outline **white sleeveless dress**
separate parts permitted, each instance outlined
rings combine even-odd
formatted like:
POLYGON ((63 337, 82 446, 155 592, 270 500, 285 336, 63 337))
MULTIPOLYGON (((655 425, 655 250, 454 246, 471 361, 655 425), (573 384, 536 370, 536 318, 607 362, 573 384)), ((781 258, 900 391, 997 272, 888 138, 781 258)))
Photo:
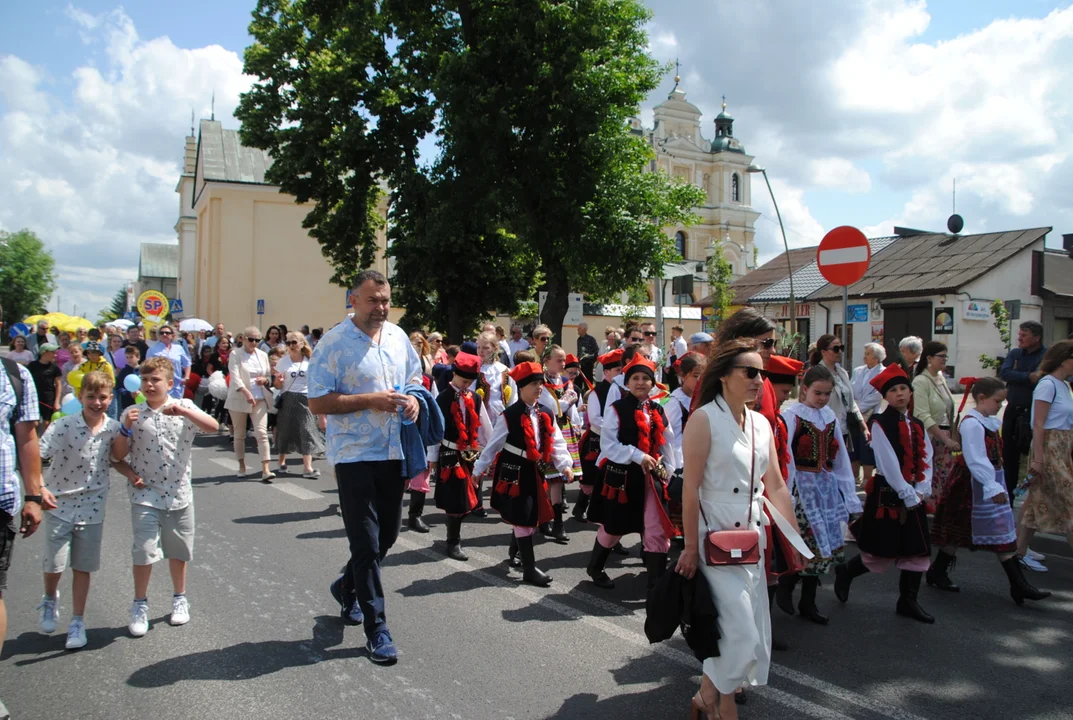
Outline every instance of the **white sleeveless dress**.
POLYGON ((770 425, 762 415, 748 409, 744 432, 737 423, 725 402, 719 398, 699 408, 707 415, 711 431, 710 448, 700 489, 700 502, 710 526, 700 517, 701 559, 700 570, 709 584, 718 615, 720 656, 704 659, 703 670, 721 694, 728 694, 745 685, 765 685, 768 681, 771 647, 770 618, 763 557, 758 565, 713 567, 705 564, 702 539, 708 530, 740 530, 748 527, 759 533, 762 556, 766 545, 762 523, 768 522, 761 508, 760 496, 763 492, 763 478, 768 466, 771 437, 770 425), (753 461, 755 453, 755 481, 750 499, 750 469, 753 461))

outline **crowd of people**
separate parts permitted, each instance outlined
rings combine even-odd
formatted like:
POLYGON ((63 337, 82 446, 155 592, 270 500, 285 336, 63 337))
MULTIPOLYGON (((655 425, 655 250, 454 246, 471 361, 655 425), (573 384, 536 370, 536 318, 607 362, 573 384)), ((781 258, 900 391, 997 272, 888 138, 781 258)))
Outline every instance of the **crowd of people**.
MULTIPOLYGON (((98 328, 55 339, 46 324, 13 344, 0 385, 0 520, 19 519, 27 536, 44 520, 47 534, 40 626, 47 633, 57 629, 60 574, 70 565, 74 575, 67 648, 85 646, 84 611, 91 573, 99 567, 100 528, 110 466, 128 479, 132 507, 134 586, 130 633, 138 638, 149 630, 147 588, 153 563, 168 558, 174 590, 171 623, 184 624, 191 615, 184 588, 194 540, 190 453, 196 432, 231 432, 240 479, 250 474, 245 459, 247 428, 255 437, 262 481, 271 483, 292 453, 301 456, 304 477, 317 477, 312 458, 323 451, 335 474, 350 556, 330 589, 346 625, 363 625, 371 660, 387 665, 398 659, 387 621, 380 564, 398 537, 408 494, 406 527, 426 534, 425 497, 446 515, 446 556, 462 563, 465 520, 495 512, 511 528, 504 540, 505 560, 528 583, 546 588, 553 578, 538 567, 536 539, 569 544, 568 520, 598 527, 585 571, 595 588, 614 592, 610 556, 628 554, 622 538, 637 534, 648 578, 648 609, 662 640, 678 628, 678 596, 690 597, 693 630, 685 636, 703 668, 701 691, 691 700, 696 716, 735 718, 747 687, 767 684, 772 651, 786 648, 771 632, 772 607, 824 626, 831 621, 816 601, 821 578, 834 571, 835 598, 846 603, 855 578, 896 568, 900 573, 896 614, 929 624, 936 620, 920 605, 921 584, 958 593, 951 574, 959 548, 995 552, 1017 604, 1049 596, 1029 583, 1022 570, 1046 572, 1043 556, 1028 548, 1034 532, 1073 534, 1073 339, 1044 349, 1040 324, 1025 321, 998 377, 973 379, 965 390, 973 406, 958 408, 945 373, 947 346, 907 336, 892 363, 879 343, 865 345, 863 366, 846 370, 843 343, 832 334, 818 337, 805 362, 778 354, 775 323, 748 306, 721 323, 717 337, 676 328, 663 348, 653 322, 606 328, 602 344, 579 325, 576 354, 554 343, 551 328, 484 325, 474 339, 450 345, 440 332, 405 332, 387 320, 390 292, 386 277, 366 270, 349 297, 355 313, 326 332, 249 327, 232 337, 221 324, 208 336, 161 325, 145 337, 140 328, 98 328), (62 413, 68 391, 78 395, 78 412, 62 413), (1027 493, 1019 515, 1013 509, 1014 496, 1027 493), (42 485, 41 459, 52 460, 42 485)), ((9 527, 0 544, 0 591, 4 588, 16 527, 9 527)), ((0 594, 0 638, 6 623, 0 594)))

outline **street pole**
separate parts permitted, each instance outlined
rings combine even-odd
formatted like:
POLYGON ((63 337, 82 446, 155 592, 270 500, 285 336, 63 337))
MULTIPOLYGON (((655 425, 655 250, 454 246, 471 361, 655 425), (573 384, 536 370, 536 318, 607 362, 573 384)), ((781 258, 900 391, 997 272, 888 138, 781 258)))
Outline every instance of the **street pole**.
POLYGON ((797 331, 796 302, 793 284, 793 270, 783 221, 765 169, 754 164, 747 167, 747 172, 752 173, 760 172, 764 177, 778 220, 783 241, 788 271, 789 285, 790 332, 793 336, 797 331))
POLYGON ((657 334, 657 347, 663 347, 664 326, 663 319, 663 301, 664 281, 662 275, 662 268, 656 277, 655 288, 656 288, 654 310, 657 334))
POLYGON ((843 364, 852 362, 852 358, 847 358, 849 351, 847 345, 848 308, 848 286, 843 285, 842 310, 841 338, 843 349, 843 364))

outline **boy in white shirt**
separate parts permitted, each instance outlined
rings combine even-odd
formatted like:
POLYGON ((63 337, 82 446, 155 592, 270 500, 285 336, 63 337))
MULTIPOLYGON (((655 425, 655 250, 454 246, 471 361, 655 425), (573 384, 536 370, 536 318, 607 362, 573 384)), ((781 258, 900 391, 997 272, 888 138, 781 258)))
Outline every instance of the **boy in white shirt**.
POLYGON ((134 539, 132 549, 135 594, 129 630, 133 637, 143 637, 149 629, 147 592, 153 565, 163 557, 168 559, 174 592, 170 625, 182 625, 189 621, 189 605, 185 595, 187 566, 193 557, 194 513, 192 491, 192 445, 197 430, 208 433, 218 431, 218 422, 197 408, 192 401, 173 399, 169 394, 174 384, 174 370, 168 357, 150 357, 139 369, 145 401, 125 411, 118 437, 114 444, 114 458, 128 458, 133 473, 129 478, 133 533, 134 539))
MULTIPOLYGON (((81 412, 61 418, 48 427, 40 441, 40 456, 53 461, 47 472, 45 492, 54 495, 56 508, 47 512, 44 525, 46 540, 43 560, 44 594, 40 606, 40 629, 48 635, 56 630, 58 611, 58 588, 63 572, 69 565, 73 573, 72 601, 73 615, 68 627, 66 646, 69 650, 84 647, 87 641, 83 618, 89 590, 91 574, 99 569, 106 499, 109 486, 110 455, 121 425, 106 414, 112 398, 114 383, 106 373, 94 371, 86 374, 82 381, 79 398, 83 406, 81 412)), ((125 462, 116 466, 123 473, 131 472, 125 462)))

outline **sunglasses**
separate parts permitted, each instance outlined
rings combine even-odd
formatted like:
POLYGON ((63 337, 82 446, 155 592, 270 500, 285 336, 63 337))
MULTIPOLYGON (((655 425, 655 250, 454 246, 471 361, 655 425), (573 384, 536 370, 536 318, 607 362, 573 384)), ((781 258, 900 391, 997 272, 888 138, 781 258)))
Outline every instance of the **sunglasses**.
POLYGON ((549 336, 541 336, 534 338, 538 341, 546 342, 550 341, 551 337, 549 336))
POLYGON ((776 340, 773 338, 769 338, 760 342, 760 344, 763 348, 768 349, 773 348, 776 344, 776 340))
POLYGON ((735 364, 734 369, 741 369, 747 377, 748 379, 753 380, 757 378, 760 375, 761 369, 754 366, 736 365, 735 364))
POLYGON ((646 331, 642 334, 647 337, 656 337, 657 333, 653 331, 652 332, 648 331, 646 331))
POLYGON ((287 347, 288 346, 296 346, 299 344, 298 341, 292 340, 290 340, 286 342, 287 347))
POLYGON ((173 335, 173 332, 169 331, 162 331, 158 333, 158 334, 162 336, 169 336, 173 335))
POLYGON ((844 349, 842 345, 838 345, 836 346, 832 346, 828 348, 831 351, 837 353, 841 353, 844 349))
POLYGON ((259 337, 246 337, 244 342, 258 342, 262 339, 259 337))

